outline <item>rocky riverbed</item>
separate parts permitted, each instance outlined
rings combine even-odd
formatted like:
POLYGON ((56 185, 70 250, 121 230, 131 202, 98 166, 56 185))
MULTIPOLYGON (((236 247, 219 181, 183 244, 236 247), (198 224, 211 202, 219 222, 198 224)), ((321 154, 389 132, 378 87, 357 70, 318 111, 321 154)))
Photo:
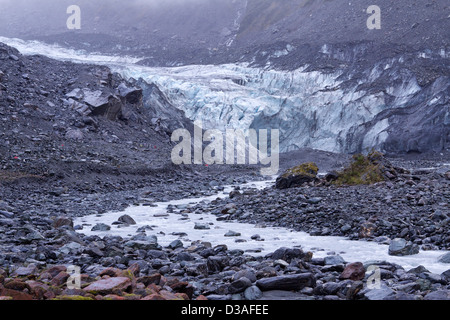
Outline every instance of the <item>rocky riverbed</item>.
MULTIPOLYGON (((105 67, 58 62, 40 56, 24 57, 17 50, 0 44, 0 138, 0 299, 249 299, 304 299, 325 300, 348 299, 449 299, 449 271, 437 274, 420 267, 410 270, 386 261, 346 261, 336 252, 320 257, 293 245, 261 256, 200 240, 185 245, 180 239, 161 246, 151 227, 142 229, 128 237, 108 235, 85 235, 74 221, 77 217, 103 215, 135 205, 151 206, 158 202, 219 194, 223 186, 261 180, 258 168, 246 166, 210 166, 180 167, 172 165, 170 158, 171 145, 166 126, 154 119, 157 110, 145 109, 140 90, 105 67), (73 266, 80 267, 80 286, 73 290, 67 286, 73 275, 70 271, 73 266)), ((386 243, 401 237, 412 250, 449 249, 449 178, 445 164, 449 158, 447 154, 421 159, 394 159, 397 165, 413 168, 433 167, 438 169, 409 171, 390 181, 368 186, 341 187, 325 184, 315 184, 284 190, 269 188, 258 191, 233 190, 227 197, 203 203, 194 210, 228 221, 248 222, 262 226, 281 226, 323 236, 335 235, 386 243)), ((348 156, 310 150, 281 155, 282 168, 308 161, 315 161, 322 172, 338 169, 347 161, 348 156)), ((393 249, 404 252, 403 242, 397 241, 393 249)), ((119 223, 132 224, 133 217, 123 217, 119 223)), ((175 209, 181 213, 191 213, 192 208, 175 209)), ((107 230, 111 225, 100 225, 95 228, 107 230)))
MULTIPOLYGON (((145 189, 90 196, 63 191, 49 194, 36 192, 36 196, 18 202, 2 201, 2 212, 1 295, 21 299, 186 299, 235 300, 276 299, 302 300, 385 299, 449 299, 449 271, 434 273, 421 266, 409 269, 388 261, 345 261, 337 252, 329 252, 320 258, 300 247, 281 248, 272 253, 261 255, 203 241, 195 241, 186 245, 180 239, 161 246, 151 226, 139 228, 135 234, 128 237, 108 235, 108 230, 119 225, 127 226, 135 223, 134 218, 123 214, 115 224, 99 224, 90 228, 104 231, 103 236, 83 234, 82 226, 72 223, 75 216, 98 215, 104 210, 120 210, 131 204, 151 207, 156 200, 172 200, 170 194, 156 186, 145 189), (73 279, 66 269, 78 265, 81 269, 81 285, 79 289, 67 289, 67 280, 73 279), (64 213, 48 215, 43 208, 67 208, 64 213), (18 204, 34 208, 23 213, 18 210, 18 204), (85 210, 71 210, 84 206, 85 210)), ((305 231, 318 235, 338 235, 383 243, 393 243, 392 248, 406 244, 414 245, 423 250, 437 249, 448 250, 448 178, 442 169, 409 173, 392 181, 370 186, 340 187, 329 185, 312 185, 284 190, 269 187, 263 190, 234 188, 229 197, 224 197, 192 207, 173 208, 168 211, 189 214, 198 211, 214 215, 223 221, 239 220, 265 226, 282 226, 305 231), (417 193, 420 197, 407 197, 417 193), (422 197, 429 201, 422 204, 422 197)), ((202 185, 191 183, 190 191, 179 192, 177 197, 212 196, 233 180, 229 177, 203 184, 203 190, 192 187, 202 185)), ((183 184, 173 182, 172 191, 183 184)), ((224 236, 238 239, 237 235, 229 234, 224 236)), ((252 241, 264 241, 255 235, 252 241)), ((448 262, 448 253, 440 259, 448 262)), ((236 178, 235 182, 244 182, 236 178)))

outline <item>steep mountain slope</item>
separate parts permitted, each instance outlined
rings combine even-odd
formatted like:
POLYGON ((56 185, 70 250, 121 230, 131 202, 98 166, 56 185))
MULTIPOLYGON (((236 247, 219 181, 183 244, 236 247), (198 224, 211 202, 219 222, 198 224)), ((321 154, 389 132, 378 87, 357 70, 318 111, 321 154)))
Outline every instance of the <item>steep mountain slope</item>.
MULTIPOLYGON (((193 66, 182 69, 121 70, 126 78, 142 78, 149 83, 140 82, 146 95, 151 98, 154 83, 161 91, 157 95, 163 96, 192 120, 204 120, 210 128, 276 128, 281 130, 281 150, 288 151, 308 147, 337 152, 360 152, 374 147, 387 152, 440 152, 449 148, 449 143, 450 11, 448 0, 411 1, 407 0, 392 1, 380 0, 375 4, 381 8, 381 30, 368 30, 366 23, 371 14, 366 12, 372 1, 316 0, 178 0, 162 1, 144 0, 121 3, 117 1, 79 1, 82 15, 82 30, 67 31, 65 9, 71 4, 69 0, 57 1, 43 0, 38 7, 23 0, 14 2, 3 0, 4 8, 0 14, 0 35, 42 40, 92 52, 143 57, 139 64, 151 67, 193 66), (201 64, 215 67, 195 66, 201 64)), ((180 124, 178 114, 171 125, 172 129, 180 124)), ((160 106, 160 116, 164 113, 164 106, 160 106)))

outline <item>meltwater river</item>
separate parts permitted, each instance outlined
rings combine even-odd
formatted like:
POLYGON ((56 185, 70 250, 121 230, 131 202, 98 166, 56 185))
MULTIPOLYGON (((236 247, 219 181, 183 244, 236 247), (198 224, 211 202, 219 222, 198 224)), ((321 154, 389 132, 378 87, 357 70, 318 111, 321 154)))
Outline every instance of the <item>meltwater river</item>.
MULTIPOLYGON (((261 228, 256 225, 237 222, 218 221, 216 215, 205 213, 179 213, 184 208, 227 196, 234 186, 227 186, 223 191, 210 196, 155 203, 153 207, 140 205, 130 207, 124 211, 107 213, 103 215, 94 215, 78 218, 74 221, 75 225, 82 225, 84 229, 79 232, 89 235, 97 235, 101 237, 107 235, 118 235, 124 238, 132 237, 140 227, 150 226, 153 230, 147 231, 147 235, 157 235, 159 245, 166 246, 176 239, 181 240, 185 246, 189 246, 193 241, 199 240, 209 242, 213 245, 225 244, 230 249, 240 249, 251 255, 265 255, 274 251, 281 247, 300 247, 305 251, 312 251, 315 257, 323 257, 332 252, 341 256, 347 262, 389 261, 401 265, 407 270, 422 265, 432 272, 439 274, 450 269, 450 265, 438 262, 439 257, 446 253, 446 251, 420 251, 417 255, 398 257, 388 255, 388 245, 365 241, 352 241, 343 237, 325 236, 311 236, 307 233, 276 227, 267 227, 261 228), (138 224, 127 226, 111 224, 124 214, 131 216, 138 224), (90 230, 96 223, 104 223, 112 226, 111 230, 102 232, 90 230), (193 229, 197 223, 210 225, 210 229, 204 230, 193 229), (225 235, 230 230, 242 235, 234 237, 226 237, 225 235), (253 235, 259 235, 261 240, 252 240, 253 235), (167 210, 172 206, 176 210, 167 210)), ((259 182, 251 182, 240 186, 241 189, 252 188, 262 189, 271 185, 274 181, 263 181, 259 182)))

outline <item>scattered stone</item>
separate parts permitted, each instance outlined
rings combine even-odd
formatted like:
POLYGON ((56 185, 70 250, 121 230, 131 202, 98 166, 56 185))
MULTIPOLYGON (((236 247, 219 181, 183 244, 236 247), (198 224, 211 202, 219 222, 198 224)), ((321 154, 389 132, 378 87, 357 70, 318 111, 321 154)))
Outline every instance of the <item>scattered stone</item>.
POLYGON ((245 299, 251 301, 260 299, 263 295, 262 291, 256 286, 250 286, 244 291, 244 295, 245 299))
POLYGON ((135 225, 136 223, 136 222, 133 218, 128 215, 121 215, 123 216, 119 217, 118 221, 123 223, 126 224, 131 225, 135 225))
POLYGON ((208 230, 210 229, 210 225, 206 223, 195 223, 194 229, 199 230, 208 230))
POLYGON ((231 231, 229 231, 223 236, 228 237, 237 237, 241 236, 241 233, 230 230, 231 231))
POLYGON ((447 253, 440 257, 438 261, 441 263, 443 263, 450 264, 450 252, 447 253))
POLYGON ((107 231, 111 230, 111 227, 110 226, 103 223, 99 223, 95 225, 91 230, 92 231, 107 231))
POLYGON ((326 265, 340 265, 345 264, 345 262, 343 258, 339 255, 330 255, 332 256, 328 256, 324 257, 325 266, 326 265))

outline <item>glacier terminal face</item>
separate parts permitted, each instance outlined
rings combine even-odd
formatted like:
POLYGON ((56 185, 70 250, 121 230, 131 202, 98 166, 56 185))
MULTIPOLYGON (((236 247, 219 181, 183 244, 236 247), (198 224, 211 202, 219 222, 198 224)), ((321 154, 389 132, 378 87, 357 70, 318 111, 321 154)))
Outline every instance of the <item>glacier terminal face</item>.
MULTIPOLYGON (((447 51, 429 52, 427 57, 404 54, 380 60, 375 64, 362 68, 352 64, 361 48, 356 46, 344 54, 332 46, 321 47, 322 53, 342 60, 342 66, 334 68, 329 72, 305 65, 292 70, 277 69, 268 63, 264 66, 245 63, 210 65, 191 65, 176 67, 150 67, 139 65, 140 58, 118 56, 90 55, 82 51, 71 50, 35 41, 25 41, 0 37, 1 41, 17 48, 24 54, 42 54, 55 59, 106 65, 126 78, 140 79, 149 84, 142 89, 157 87, 168 104, 173 105, 192 121, 201 120, 205 129, 217 129, 223 131, 227 129, 278 129, 280 133, 280 151, 285 152, 306 148, 345 153, 363 152, 373 148, 390 153, 439 151, 449 149, 449 105, 450 77, 443 75, 426 82, 417 80, 416 73, 411 71, 410 64, 419 65, 425 59, 439 59, 441 64, 448 60, 447 51)), ((287 45, 284 53, 288 54, 295 47, 287 45)))
POLYGON ((334 152, 358 152, 373 148, 384 150, 391 129, 389 119, 379 117, 389 110, 400 110, 409 106, 410 101, 421 89, 413 75, 403 70, 394 69, 388 64, 380 64, 365 72, 368 74, 349 85, 348 74, 343 77, 343 72, 327 73, 316 71, 306 71, 307 66, 290 71, 251 67, 245 64, 228 64, 224 65, 197 65, 169 68, 151 68, 131 66, 118 70, 127 78, 141 78, 150 83, 155 83, 175 106, 184 112, 190 120, 202 120, 206 129, 280 129, 280 151, 285 152, 300 149, 305 147, 334 152), (387 74, 396 80, 374 90, 374 84, 387 74))

